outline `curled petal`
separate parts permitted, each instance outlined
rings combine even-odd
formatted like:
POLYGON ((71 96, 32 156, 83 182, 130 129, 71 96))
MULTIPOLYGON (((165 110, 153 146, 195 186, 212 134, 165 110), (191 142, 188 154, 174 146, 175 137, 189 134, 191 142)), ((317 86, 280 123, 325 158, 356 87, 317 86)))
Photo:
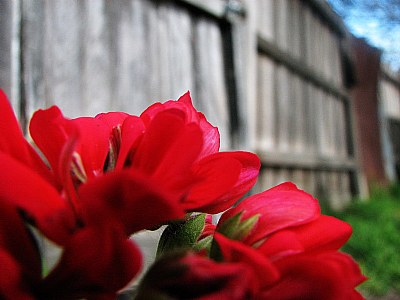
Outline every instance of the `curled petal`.
POLYGON ((185 205, 191 206, 189 208, 208 213, 219 213, 229 208, 246 193, 250 190, 253 185, 255 184, 260 167, 260 161, 258 157, 250 152, 222 152, 211 155, 201 160, 193 166, 193 171, 195 175, 201 178, 191 190, 187 198, 185 205))
POLYGON ((220 138, 219 134, 218 129, 210 124, 206 119, 204 115, 196 110, 193 106, 189 91, 176 100, 178 101, 171 100, 164 103, 156 103, 152 105, 143 112, 140 117, 143 119, 145 124, 149 124, 154 117, 159 113, 166 110, 173 109, 175 110, 175 114, 178 114, 182 117, 184 117, 185 123, 194 123, 198 125, 202 131, 204 144, 203 144, 202 149, 197 159, 200 159, 210 154, 218 152, 220 145, 220 138))

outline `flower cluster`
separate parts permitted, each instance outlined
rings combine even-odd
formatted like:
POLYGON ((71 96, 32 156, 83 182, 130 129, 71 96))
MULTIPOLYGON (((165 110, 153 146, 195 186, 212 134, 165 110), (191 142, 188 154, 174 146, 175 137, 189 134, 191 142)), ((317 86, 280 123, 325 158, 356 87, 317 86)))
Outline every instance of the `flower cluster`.
POLYGON ((25 139, 5 94, 0 92, 0 218, 0 299, 112 299, 140 273, 142 264, 141 250, 128 237, 137 232, 167 225, 160 240, 156 261, 143 278, 137 292, 137 299, 269 299, 361 299, 360 294, 353 289, 365 279, 352 258, 338 251, 350 236, 352 230, 348 224, 321 214, 317 200, 289 182, 264 192, 247 198, 235 205, 255 184, 260 166, 259 157, 246 151, 219 152, 219 130, 210 124, 193 106, 188 92, 178 100, 153 104, 139 116, 118 112, 105 113, 92 117, 67 119, 56 106, 35 112, 28 128, 35 147, 25 139), (38 240, 42 236, 61 247, 62 253, 54 268, 45 270, 38 240), (217 225, 212 223, 211 214, 223 213, 217 225))

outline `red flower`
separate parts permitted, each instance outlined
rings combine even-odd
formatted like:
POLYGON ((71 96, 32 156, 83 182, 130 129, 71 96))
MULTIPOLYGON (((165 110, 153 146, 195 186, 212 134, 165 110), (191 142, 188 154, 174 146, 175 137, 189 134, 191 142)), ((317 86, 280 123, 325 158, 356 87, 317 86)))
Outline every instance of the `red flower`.
MULTIPOLYGON (((348 239, 351 234, 351 227, 346 223, 335 218, 321 215, 318 203, 312 196, 300 190, 294 185, 290 183, 285 183, 262 193, 249 197, 236 206, 223 214, 217 226, 215 237, 220 252, 224 261, 230 262, 247 260, 251 251, 257 253, 254 258, 262 256, 264 261, 268 261, 271 265, 260 268, 261 257, 256 264, 250 260, 247 264, 260 279, 260 287, 256 299, 362 299, 361 295, 354 288, 366 279, 361 273, 359 267, 350 256, 337 251, 348 239), (270 277, 274 272, 278 274, 273 281, 270 277), (219 231, 228 235, 229 239, 220 235, 219 231), (227 230, 228 224, 231 229, 227 230)), ((215 249, 211 248, 211 256, 216 255, 215 249)))
MULTIPOLYGON (((53 298, 114 297, 116 292, 127 284, 141 268, 141 256, 135 245, 126 238, 125 228, 118 221, 106 223, 92 222, 95 214, 115 221, 114 212, 126 208, 126 201, 130 186, 137 187, 138 181, 136 177, 126 175, 123 180, 114 176, 106 182, 113 195, 120 196, 118 205, 103 197, 106 191, 99 189, 93 197, 86 194, 84 189, 80 194, 75 187, 78 176, 70 177, 70 171, 74 172, 73 155, 75 147, 79 142, 80 134, 73 122, 66 127, 72 138, 64 140, 62 145, 48 143, 52 153, 60 152, 59 156, 51 155, 49 160, 55 169, 48 169, 24 138, 5 95, 0 93, 1 122, 0 133, 0 160, 3 170, 0 174, 0 255, 1 264, 7 272, 0 276, 0 297, 7 299, 53 298), (58 266, 42 279, 41 260, 35 240, 26 226, 25 222, 37 227, 44 235, 64 248, 58 266)), ((124 215, 131 220, 125 224, 134 230, 157 225, 160 220, 164 221, 166 217, 155 218, 154 223, 148 220, 143 224, 143 209, 148 210, 148 206, 142 198, 156 196, 154 203, 168 203, 162 208, 168 211, 170 200, 163 198, 164 194, 150 193, 148 188, 143 187, 135 202, 129 201, 129 208, 135 208, 124 215)), ((91 170, 96 171, 97 163, 90 165, 91 170)), ((89 184, 85 190, 91 189, 89 184)))
POLYGON ((79 186, 90 181, 96 182, 105 173, 127 170, 145 178, 159 189, 175 195, 171 204, 184 211, 196 211, 212 213, 220 212, 228 208, 254 185, 260 166, 260 162, 256 155, 245 152, 219 152, 219 135, 217 129, 210 124, 203 115, 195 110, 192 103, 188 92, 177 101, 169 101, 163 104, 157 103, 149 107, 139 118, 123 113, 114 113, 100 114, 93 118, 79 118, 71 120, 65 119, 57 107, 36 112, 31 120, 30 131, 35 142, 48 159, 56 172, 59 184, 66 186, 59 164, 69 158, 63 155, 67 142, 76 141, 70 154, 71 164, 70 168, 74 176, 74 184, 79 186))

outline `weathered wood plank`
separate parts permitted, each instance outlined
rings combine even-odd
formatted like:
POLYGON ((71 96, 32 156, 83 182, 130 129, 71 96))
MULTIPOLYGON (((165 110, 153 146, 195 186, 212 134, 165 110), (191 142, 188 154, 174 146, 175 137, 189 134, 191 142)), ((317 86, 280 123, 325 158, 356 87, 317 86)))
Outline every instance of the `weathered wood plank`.
POLYGON ((11 1, 9 0, 0 1, 0 86, 8 96, 16 114, 20 119, 25 117, 25 112, 21 108, 24 104, 25 99, 21 99, 21 66, 20 62, 21 54, 21 4, 20 0, 11 1))

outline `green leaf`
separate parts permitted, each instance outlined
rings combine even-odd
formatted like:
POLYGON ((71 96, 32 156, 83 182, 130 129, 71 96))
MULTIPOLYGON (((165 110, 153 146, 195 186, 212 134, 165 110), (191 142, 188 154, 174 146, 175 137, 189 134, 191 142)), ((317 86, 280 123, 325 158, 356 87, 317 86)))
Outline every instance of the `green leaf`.
POLYGON ((204 228, 205 224, 206 214, 199 214, 182 221, 171 224, 165 229, 160 238, 157 251, 157 257, 158 257, 167 252, 178 249, 183 249, 192 248, 196 243, 204 228))

